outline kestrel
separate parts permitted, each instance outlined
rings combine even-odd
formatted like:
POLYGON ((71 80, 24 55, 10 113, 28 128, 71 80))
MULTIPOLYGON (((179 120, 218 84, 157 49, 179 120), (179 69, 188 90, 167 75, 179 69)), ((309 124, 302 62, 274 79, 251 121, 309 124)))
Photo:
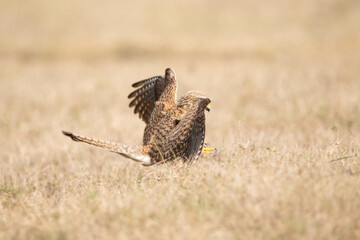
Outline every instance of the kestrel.
POLYGON ((198 159, 203 149, 205 136, 205 110, 209 110, 210 99, 199 92, 195 91, 190 91, 178 100, 176 96, 177 92, 177 84, 174 70, 170 68, 165 70, 165 77, 157 76, 143 80, 132 85, 139 88, 130 94, 128 98, 135 98, 130 102, 130 107, 135 106, 134 113, 139 113, 139 117, 146 123, 143 139, 143 145, 127 145, 119 143, 104 141, 78 135, 63 130, 63 134, 70 137, 75 141, 84 142, 94 146, 114 152, 126 157, 140 162, 146 166, 152 165, 157 163, 171 161, 177 159, 181 159, 192 162, 198 159))

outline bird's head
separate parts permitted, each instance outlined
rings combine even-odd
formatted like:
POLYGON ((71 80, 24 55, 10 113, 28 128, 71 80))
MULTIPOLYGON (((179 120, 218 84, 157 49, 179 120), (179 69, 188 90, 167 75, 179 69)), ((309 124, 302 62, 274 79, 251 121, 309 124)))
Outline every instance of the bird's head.
POLYGON ((190 104, 194 106, 198 106, 200 110, 203 110, 210 111, 210 104, 211 100, 205 96, 205 95, 198 91, 190 91, 184 96, 185 100, 189 102, 190 104))

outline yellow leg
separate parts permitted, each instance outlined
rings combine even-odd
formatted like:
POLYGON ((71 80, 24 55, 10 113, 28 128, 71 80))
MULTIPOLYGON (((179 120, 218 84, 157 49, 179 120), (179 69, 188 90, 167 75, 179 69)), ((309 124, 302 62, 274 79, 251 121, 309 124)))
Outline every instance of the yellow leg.
POLYGON ((215 148, 203 148, 202 151, 203 155, 204 154, 210 153, 216 150, 215 148))
POLYGON ((210 147, 207 146, 209 145, 205 140, 204 144, 204 148, 202 149, 202 153, 205 154, 212 153, 210 152, 216 151, 216 148, 210 147))

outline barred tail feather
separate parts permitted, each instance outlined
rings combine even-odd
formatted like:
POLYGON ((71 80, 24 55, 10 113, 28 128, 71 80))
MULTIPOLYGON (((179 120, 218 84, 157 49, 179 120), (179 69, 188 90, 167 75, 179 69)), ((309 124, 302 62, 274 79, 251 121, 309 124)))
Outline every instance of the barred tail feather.
POLYGON ((142 163, 144 165, 151 165, 151 160, 149 155, 144 152, 144 147, 142 146, 131 146, 120 143, 118 143, 106 141, 95 139, 83 136, 74 134, 70 132, 65 131, 61 131, 64 135, 69 137, 73 140, 79 142, 83 142, 93 146, 113 152, 117 153, 123 156, 142 163))

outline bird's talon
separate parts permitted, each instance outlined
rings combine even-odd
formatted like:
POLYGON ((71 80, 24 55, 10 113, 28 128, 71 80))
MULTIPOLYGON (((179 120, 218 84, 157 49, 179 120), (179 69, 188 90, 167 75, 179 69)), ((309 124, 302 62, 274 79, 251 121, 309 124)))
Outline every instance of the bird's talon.
POLYGON ((213 148, 209 147, 211 148, 203 148, 202 153, 204 153, 205 154, 210 153, 216 150, 217 149, 213 148))

